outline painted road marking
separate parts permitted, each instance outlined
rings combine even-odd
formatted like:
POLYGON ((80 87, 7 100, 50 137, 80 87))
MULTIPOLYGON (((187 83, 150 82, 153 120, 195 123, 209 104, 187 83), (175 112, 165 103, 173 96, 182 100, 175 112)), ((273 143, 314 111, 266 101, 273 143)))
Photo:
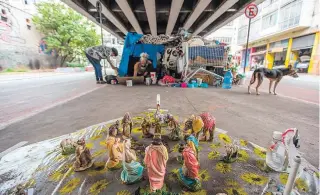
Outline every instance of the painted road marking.
POLYGON ((19 143, 15 145, 0 153, 0 159, 7 154, 25 145, 29 142, 26 141, 21 141, 23 142, 19 142, 19 143))
POLYGON ((51 104, 49 106, 45 106, 38 109, 34 110, 29 113, 28 113, 23 116, 17 117, 2 123, 0 123, 0 131, 4 129, 6 127, 12 124, 26 119, 40 113, 57 106, 63 104, 80 97, 90 93, 94 91, 103 87, 108 86, 106 85, 102 85, 97 87, 96 87, 90 90, 79 94, 66 99, 61 100, 51 104))
MULTIPOLYGON (((165 109, 160 109, 160 111, 167 112, 169 111, 165 109)), ((156 111, 158 109, 147 109, 150 111, 156 111)))

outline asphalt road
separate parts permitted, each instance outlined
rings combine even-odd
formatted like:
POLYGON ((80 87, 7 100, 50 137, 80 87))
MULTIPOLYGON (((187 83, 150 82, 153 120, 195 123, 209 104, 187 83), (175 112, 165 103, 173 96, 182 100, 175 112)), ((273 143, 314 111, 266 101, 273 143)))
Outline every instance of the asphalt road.
POLYGON ((0 128, 2 128, 17 121, 22 120, 27 117, 35 114, 83 94, 96 88, 97 86, 94 81, 93 73, 74 73, 70 74, 54 73, 28 73, 26 74, 0 75, 0 106, 1 110, 0 119, 0 128))
POLYGON ((306 90, 309 94, 319 93, 316 84, 306 86, 300 83, 310 78, 301 80, 298 87, 294 82, 298 80, 284 79, 280 84, 278 90, 279 96, 270 95, 262 92, 261 96, 247 95, 245 87, 235 87, 231 90, 213 88, 205 89, 186 89, 151 86, 134 86, 130 88, 123 86, 104 85, 102 88, 96 89, 96 85, 91 73, 81 74, 61 75, 50 78, 42 78, 9 82, 0 82, 1 92, 1 113, 0 117, 4 124, 10 118, 6 115, 17 116, 19 112, 26 116, 31 113, 26 110, 30 107, 42 107, 53 102, 59 102, 55 106, 30 117, 12 124, 0 130, 0 152, 14 145, 23 141, 31 143, 69 133, 88 126, 123 116, 125 112, 137 113, 149 108, 154 108, 156 103, 156 95, 161 93, 161 108, 169 109, 171 113, 180 115, 184 117, 206 111, 212 112, 217 120, 217 127, 226 131, 230 136, 234 136, 251 141, 266 148, 271 140, 273 131, 282 131, 292 127, 297 127, 301 134, 301 149, 303 156, 315 166, 319 166, 319 106, 319 102, 311 102, 320 96, 313 97, 309 100, 305 98, 300 101, 301 89, 306 90), (298 94, 293 97, 289 94, 298 94), (286 89, 290 86, 288 91, 281 89, 286 89))

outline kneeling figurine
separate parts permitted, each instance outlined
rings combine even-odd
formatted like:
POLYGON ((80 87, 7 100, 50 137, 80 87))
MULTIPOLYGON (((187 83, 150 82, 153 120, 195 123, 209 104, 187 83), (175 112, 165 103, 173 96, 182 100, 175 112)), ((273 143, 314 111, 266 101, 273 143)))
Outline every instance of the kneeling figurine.
POLYGON ((176 141, 180 139, 180 126, 178 122, 173 116, 174 115, 168 114, 168 122, 169 120, 168 124, 169 130, 172 132, 169 135, 169 139, 173 141, 176 141))
POLYGON ((118 119, 114 124, 109 127, 109 133, 111 131, 115 131, 116 136, 117 135, 121 133, 120 130, 120 123, 118 119))
POLYGON ((92 157, 89 149, 86 147, 84 138, 83 138, 77 141, 77 143, 78 145, 76 149, 76 160, 73 165, 75 171, 83 171, 89 168, 93 165, 92 157))
POLYGON ((152 124, 151 124, 149 116, 148 119, 146 116, 143 120, 142 124, 141 122, 141 127, 143 135, 143 138, 148 138, 152 137, 152 134, 150 134, 150 129, 152 124))
POLYGON ((143 172, 144 168, 138 161, 137 163, 137 157, 135 151, 131 149, 131 141, 130 139, 126 139, 123 143, 124 147, 123 156, 123 160, 122 162, 123 166, 123 170, 121 173, 121 179, 124 184, 132 184, 137 182, 141 180, 143 176, 143 172))
POLYGON ((190 191, 195 192, 200 190, 201 188, 201 183, 199 177, 199 170, 200 166, 198 160, 197 161, 197 156, 195 152, 188 144, 184 142, 185 143, 180 144, 180 149, 182 149, 178 152, 181 152, 183 157, 183 161, 184 161, 183 165, 179 170, 178 175, 178 179, 181 184, 190 191))
POLYGON ((127 114, 126 112, 122 120, 123 134, 123 136, 127 137, 125 138, 130 138, 131 136, 131 134, 133 123, 129 113, 128 111, 127 114))

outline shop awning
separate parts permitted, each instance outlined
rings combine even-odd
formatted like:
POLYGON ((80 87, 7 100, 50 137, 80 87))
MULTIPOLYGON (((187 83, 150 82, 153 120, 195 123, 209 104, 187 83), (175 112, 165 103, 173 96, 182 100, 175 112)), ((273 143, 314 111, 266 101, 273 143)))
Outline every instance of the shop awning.
POLYGON ((301 36, 303 37, 298 37, 293 39, 292 48, 292 50, 298 50, 312 48, 313 46, 315 35, 316 34, 310 34, 312 35, 301 36))
POLYGON ((284 48, 282 47, 276 47, 278 48, 273 48, 271 51, 271 53, 283 52, 284 50, 284 48))
POLYGON ((250 54, 250 56, 262 55, 266 53, 266 50, 262 51, 261 51, 250 54))

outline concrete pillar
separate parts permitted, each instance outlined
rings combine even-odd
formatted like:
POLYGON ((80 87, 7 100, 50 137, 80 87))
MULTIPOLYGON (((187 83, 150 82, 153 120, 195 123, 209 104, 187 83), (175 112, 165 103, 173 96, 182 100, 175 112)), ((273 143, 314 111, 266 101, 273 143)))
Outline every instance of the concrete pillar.
POLYGON ((271 54, 269 50, 270 46, 270 43, 268 43, 267 46, 266 56, 265 57, 266 61, 266 65, 268 69, 272 69, 273 67, 274 58, 274 54, 272 52, 271 54))
POLYGON ((289 67, 288 66, 290 62, 290 58, 291 56, 292 44, 293 40, 291 37, 288 42, 288 46, 286 56, 285 63, 285 67, 289 67))
POLYGON ((319 42, 320 36, 319 38, 319 33, 318 31, 315 35, 315 37, 312 51, 311 56, 311 57, 308 69, 308 73, 317 73, 313 70, 317 70, 319 69, 318 65, 319 67, 319 56, 320 51, 317 52, 319 45, 320 40, 319 42))

